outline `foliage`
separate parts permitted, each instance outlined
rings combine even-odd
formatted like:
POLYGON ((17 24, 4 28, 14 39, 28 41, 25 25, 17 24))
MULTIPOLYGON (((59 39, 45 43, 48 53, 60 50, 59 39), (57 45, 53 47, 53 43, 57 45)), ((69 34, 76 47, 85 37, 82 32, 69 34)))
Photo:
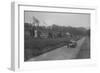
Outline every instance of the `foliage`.
MULTIPOLYGON (((38 37, 36 38, 32 37, 34 36, 34 30, 36 30, 36 27, 34 26, 31 25, 33 24, 25 23, 24 26, 24 42, 25 40, 24 45, 25 49, 24 53, 24 57, 25 61, 31 58, 31 57, 35 57, 41 55, 42 53, 50 51, 57 48, 61 47, 65 45, 69 42, 70 39, 78 40, 82 37, 88 35, 90 35, 90 30, 84 29, 86 28, 81 27, 75 28, 77 27, 73 27, 67 26, 69 27, 65 26, 59 26, 55 24, 54 24, 51 26, 46 26, 48 27, 42 26, 38 26, 37 30, 38 32, 38 37), (48 35, 47 38, 41 38, 41 34, 42 36, 43 34, 48 35), (68 35, 65 34, 68 32, 71 34, 69 38, 68 35)), ((39 23, 38 20, 37 22, 39 23)))

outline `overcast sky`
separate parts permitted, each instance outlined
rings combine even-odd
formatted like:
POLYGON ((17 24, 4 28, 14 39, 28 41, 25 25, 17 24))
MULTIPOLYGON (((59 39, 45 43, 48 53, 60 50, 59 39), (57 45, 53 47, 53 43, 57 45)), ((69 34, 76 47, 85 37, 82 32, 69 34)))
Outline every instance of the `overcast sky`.
POLYGON ((40 22, 40 25, 44 25, 49 26, 53 24, 56 24, 60 26, 69 26, 78 27, 82 27, 89 28, 90 26, 90 14, 80 14, 76 13, 78 14, 74 13, 61 13, 47 12, 40 12, 28 11, 23 12, 25 13, 25 18, 24 16, 25 20, 24 19, 25 23, 32 23, 33 22, 32 18, 33 16, 37 18, 40 22))

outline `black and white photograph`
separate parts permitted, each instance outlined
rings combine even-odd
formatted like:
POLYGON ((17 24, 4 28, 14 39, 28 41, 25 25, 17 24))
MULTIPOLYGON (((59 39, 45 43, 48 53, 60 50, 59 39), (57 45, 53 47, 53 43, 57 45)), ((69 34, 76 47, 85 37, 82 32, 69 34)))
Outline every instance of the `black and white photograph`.
POLYGON ((90 24, 90 14, 88 13, 83 13, 59 12, 40 11, 33 11, 25 10, 24 13, 24 60, 25 62, 40 61, 46 61, 67 60, 71 60, 86 59, 90 59, 91 57, 90 53, 91 55, 90 40, 91 36, 90 35, 90 29, 91 31, 90 24))

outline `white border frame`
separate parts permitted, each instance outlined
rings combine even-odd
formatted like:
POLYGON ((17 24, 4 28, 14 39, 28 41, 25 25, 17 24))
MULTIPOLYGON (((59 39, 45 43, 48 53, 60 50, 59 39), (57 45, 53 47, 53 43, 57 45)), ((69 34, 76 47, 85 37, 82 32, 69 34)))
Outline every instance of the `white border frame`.
POLYGON ((30 3, 31 4, 19 3, 17 2, 15 3, 16 2, 12 3, 12 11, 11 11, 12 16, 11 21, 12 19, 11 23, 12 22, 11 28, 12 26, 12 33, 11 31, 12 35, 11 34, 12 38, 12 48, 11 52, 12 54, 11 58, 12 56, 11 61, 11 69, 15 71, 27 69, 42 69, 40 68, 45 69, 49 68, 62 67, 66 67, 81 66, 91 65, 95 64, 97 59, 96 56, 96 51, 97 53, 96 49, 92 49, 95 48, 95 44, 93 38, 95 38, 95 36, 93 35, 91 37, 91 59, 77 60, 67 60, 53 61, 49 61, 33 62, 24 62, 24 37, 23 39, 24 35, 24 10, 39 11, 59 12, 69 12, 73 13, 71 12, 76 13, 87 13, 91 14, 91 34, 94 34, 93 32, 96 32, 95 26, 96 22, 95 23, 96 17, 95 19, 96 15, 96 8, 94 7, 81 6, 71 5, 66 7, 52 6, 46 6, 34 5, 30 3))

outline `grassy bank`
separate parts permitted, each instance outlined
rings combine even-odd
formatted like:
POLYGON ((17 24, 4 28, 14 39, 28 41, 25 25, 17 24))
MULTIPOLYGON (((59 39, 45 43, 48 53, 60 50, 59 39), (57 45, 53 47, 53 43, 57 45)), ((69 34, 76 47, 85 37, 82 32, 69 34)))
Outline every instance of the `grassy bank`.
POLYGON ((48 52, 52 50, 63 46, 67 44, 70 39, 66 38, 62 38, 48 39, 34 38, 32 38, 24 41, 26 42, 23 44, 25 44, 24 48, 25 46, 24 57, 25 61, 33 57, 36 57, 42 54, 43 53, 48 52))
POLYGON ((87 36, 83 44, 80 49, 79 53, 77 54, 76 59, 86 59, 90 58, 90 38, 88 37, 87 36))

